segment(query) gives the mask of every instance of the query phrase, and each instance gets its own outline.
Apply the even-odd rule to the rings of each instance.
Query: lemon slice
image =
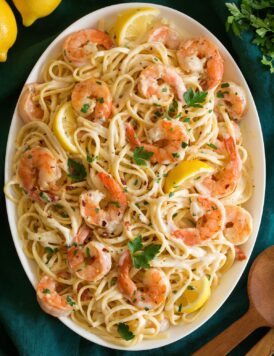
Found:
[[[211,293],[210,284],[208,279],[205,275],[202,279],[195,281],[192,282],[184,293],[179,299],[178,301],[180,304],[179,309],[181,313],[191,313],[198,310],[199,309],[203,306],[208,299]]]
[[[169,172],[166,178],[164,185],[164,189],[165,193],[169,193],[175,190],[176,186],[180,185],[181,184],[188,179],[193,178],[198,175],[205,173],[210,173],[214,172],[214,168],[206,163],[198,160],[191,160],[189,161],[182,161],[175,167],[171,170]]]
[[[130,42],[134,42],[138,38],[139,38],[146,33],[148,29],[152,22],[159,13],[159,9],[154,8],[150,7],[145,7],[141,8],[136,8],[130,9],[126,11],[119,15],[114,26],[114,33],[116,37],[117,44],[120,46],[128,44]]]
[[[71,105],[71,102],[66,102],[60,107],[55,116],[53,123],[53,131],[56,136],[64,149],[72,153],[77,153],[78,151],[73,138],[74,133],[77,128],[77,123],[76,118]]]

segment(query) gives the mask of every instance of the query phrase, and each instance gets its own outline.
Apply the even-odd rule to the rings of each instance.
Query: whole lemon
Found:
[[[7,53],[9,49],[14,43],[16,39],[17,35],[17,26],[15,18],[13,13],[9,5],[4,0],[0,0],[0,62],[5,62],[7,58]]]
[[[28,26],[32,25],[34,21],[35,21],[39,18],[44,17],[48,15],[56,9],[59,4],[60,4],[61,0],[13,0],[13,2],[20,13],[22,17],[24,26]]]

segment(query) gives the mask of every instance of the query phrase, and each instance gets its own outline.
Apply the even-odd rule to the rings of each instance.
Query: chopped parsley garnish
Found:
[[[161,92],[162,91],[163,92],[167,92],[167,88],[166,87],[162,88]]]
[[[69,158],[67,163],[68,165],[68,172],[69,170],[68,176],[74,181],[80,181],[85,179],[87,174],[84,165],[70,158]]]
[[[180,304],[178,308],[178,312],[180,313],[182,309],[182,304]]]
[[[117,278],[115,277],[113,277],[110,282],[110,285],[113,286],[117,283]]]
[[[188,145],[188,143],[186,142],[182,142],[181,144],[182,148],[186,148]]]
[[[54,248],[54,249],[48,246],[45,247],[45,252],[49,254],[54,254],[52,253],[58,252],[58,248]]]
[[[98,98],[97,101],[99,101],[101,104],[104,103],[104,98],[102,97]]]
[[[99,208],[95,208],[95,212],[98,213],[99,213],[100,209]]]
[[[169,198],[172,198],[170,197],[174,196],[174,192],[170,192],[169,194]]]
[[[88,113],[87,112],[90,107],[90,104],[87,103],[83,104],[83,105],[80,111],[84,113]]]
[[[110,201],[109,204],[113,204],[114,205],[118,208],[122,207],[121,206],[119,202],[117,201]]]
[[[138,235],[134,240],[128,242],[128,249],[130,250],[131,254],[133,254],[138,251],[142,249],[143,246],[142,241],[142,235]]]
[[[186,117],[188,118],[185,118],[184,117],[183,122],[187,122],[187,124],[190,120],[190,118]]]
[[[86,254],[90,259],[90,256],[91,258],[90,251],[89,247],[86,247]]]
[[[179,158],[180,157],[179,153],[175,152],[173,154],[172,152],[172,156],[175,158]]]
[[[160,111],[156,111],[155,110],[154,115],[159,118],[160,116],[161,118],[162,114]]]
[[[67,296],[66,299],[67,303],[71,306],[74,307],[72,306],[76,305],[76,303],[72,298],[71,296]]]
[[[134,338],[136,336],[129,330],[129,326],[127,324],[123,323],[119,323],[117,329],[117,330],[119,334],[124,340],[128,341]]]
[[[45,202],[50,202],[50,200],[48,196],[45,192],[40,192],[40,193],[39,195],[41,199]]]
[[[203,106],[200,104],[204,102],[207,95],[207,92],[202,91],[198,92],[194,92],[192,88],[189,88],[183,95],[186,103],[188,106],[196,108],[200,108]]]
[[[133,153],[133,159],[137,165],[144,166],[148,163],[145,162],[150,159],[153,155],[153,152],[146,151],[143,146],[139,147],[136,147]]]
[[[221,88],[225,88],[229,87],[229,83],[222,83],[221,86]]]
[[[168,109],[168,115],[171,116],[176,113],[176,112],[178,109],[178,103],[175,99],[170,105]]]
[[[189,290],[194,290],[196,289],[192,286],[190,285],[186,288]]]
[[[50,294],[51,293],[49,289],[48,288],[44,288],[46,289],[43,289],[42,293],[46,294]]]
[[[92,163],[97,159],[99,158],[96,156],[87,154],[87,158],[86,158],[89,163]]]
[[[219,98],[224,98],[224,96],[223,92],[219,90],[216,95],[218,99]]]
[[[206,276],[208,279],[209,281],[211,277],[209,274],[208,274],[206,274]]]
[[[146,246],[143,250],[142,237],[143,236],[139,235],[133,240],[128,243],[128,247],[130,251],[134,267],[137,268],[150,268],[150,264],[149,263],[158,253],[161,247],[161,245],[153,244]]]
[[[215,144],[210,143],[208,144],[207,144],[210,148],[215,149],[217,149],[217,146],[213,145]]]

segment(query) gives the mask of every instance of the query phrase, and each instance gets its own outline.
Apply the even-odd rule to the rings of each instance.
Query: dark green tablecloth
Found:
[[[103,355],[118,354],[118,351],[112,351],[87,341],[72,332],[56,319],[42,312],[36,302],[35,293],[25,274],[17,256],[12,240],[7,220],[3,193],[1,191],[1,212],[0,277],[0,354],[13,355],[37,355],[41,356],[58,355]],[[259,52],[250,42],[250,37],[247,33],[243,41],[225,32],[225,22],[227,11],[224,5],[224,0],[164,0],[155,2],[172,7],[189,15],[204,25],[219,38],[233,56],[247,80],[255,100],[258,109],[263,130],[266,149],[267,169],[267,186],[264,213],[260,231],[249,265],[262,250],[273,243],[274,223],[273,195],[274,187],[274,112],[273,102],[274,94],[273,76],[259,63]],[[0,158],[1,178],[0,185],[3,185],[4,158],[7,137],[13,111],[20,91],[30,71],[40,55],[51,42],[63,29],[82,16],[99,8],[123,1],[64,0],[55,12],[46,18],[39,20],[29,28],[22,28],[21,19],[16,11],[19,32],[16,43],[9,53],[8,62],[0,64]],[[247,310],[248,304],[246,291],[247,269],[234,291],[219,311],[205,324],[198,330],[189,336],[174,344],[157,350],[158,355],[170,354],[189,355],[239,317]],[[241,356],[265,331],[258,332],[232,353]],[[156,354],[155,350],[145,353],[152,355]],[[127,352],[119,352],[120,355]]]

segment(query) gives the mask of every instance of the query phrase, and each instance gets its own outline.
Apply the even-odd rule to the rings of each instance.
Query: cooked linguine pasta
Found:
[[[147,339],[167,337],[169,326],[193,322],[213,290],[219,284],[222,274],[230,268],[237,257],[245,258],[237,246],[245,242],[252,232],[252,220],[248,212],[239,206],[248,200],[253,192],[247,166],[248,154],[242,143],[239,121],[244,112],[245,98],[237,84],[222,81],[223,61],[216,46],[205,39],[196,40],[183,38],[169,25],[156,23],[143,38],[124,47],[116,45],[114,37],[98,30],[84,30],[69,36],[64,43],[62,53],[45,64],[40,83],[27,85],[20,98],[19,113],[24,122],[17,136],[12,179],[6,184],[5,193],[17,206],[18,223],[17,227],[26,255],[37,264],[37,294],[39,303],[46,312],[58,316],[69,315],[75,323],[109,341],[121,345],[132,345]],[[66,114],[72,118],[62,136],[70,135],[71,147],[66,146],[56,125],[61,108],[67,108],[60,120],[66,121]],[[75,39],[83,42],[81,47],[75,48]]]

